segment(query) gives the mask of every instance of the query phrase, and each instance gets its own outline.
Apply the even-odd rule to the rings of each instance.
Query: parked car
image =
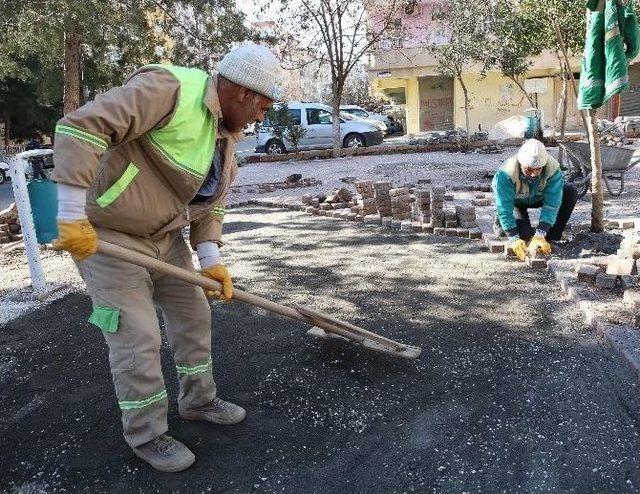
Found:
[[[359,106],[355,105],[341,105],[340,108],[341,112],[345,112],[362,119],[378,121],[384,123],[387,128],[386,133],[388,136],[403,131],[402,125],[390,116],[366,111],[366,110]]]
[[[290,116],[295,124],[301,126],[306,130],[306,134],[297,147],[301,150],[333,148],[332,108],[320,103],[311,103],[291,102],[287,105]],[[379,127],[358,119],[348,120],[340,117],[340,139],[343,147],[354,148],[379,144],[383,141],[383,133]],[[281,140],[273,135],[271,122],[266,118],[260,126],[257,132],[257,140],[256,153],[281,154],[293,150],[293,144],[287,139]]]
[[[388,131],[388,127],[385,123],[378,120],[362,118],[352,114],[340,111],[340,118],[347,121],[358,121],[365,122],[377,128],[381,131],[386,135]]]

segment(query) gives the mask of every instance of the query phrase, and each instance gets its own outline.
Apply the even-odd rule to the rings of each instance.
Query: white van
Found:
[[[311,103],[291,102],[287,104],[289,113],[294,123],[301,126],[306,130],[306,134],[298,145],[298,150],[320,149],[333,148],[332,108],[320,103]],[[383,140],[383,132],[376,126],[360,120],[347,120],[340,118],[340,139],[343,147],[354,148],[380,144]],[[283,154],[293,149],[292,143],[286,139],[281,140],[272,135],[271,124],[266,118],[257,132],[257,140],[256,153]]]

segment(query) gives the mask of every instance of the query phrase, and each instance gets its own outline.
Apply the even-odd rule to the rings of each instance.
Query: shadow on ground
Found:
[[[230,216],[227,258],[239,284],[284,303],[307,303],[350,321],[423,348],[422,358],[412,362],[366,352],[340,342],[315,341],[305,336],[304,326],[240,304],[214,305],[214,369],[221,396],[246,406],[249,418],[239,426],[226,427],[181,421],[176,414],[177,379],[166,340],[162,355],[170,402],[170,431],[195,451],[199,461],[183,474],[154,473],[131,454],[121,437],[119,416],[110,379],[105,345],[98,330],[86,323],[91,303],[84,295],[73,295],[0,328],[0,492],[128,492],[443,493],[636,492],[640,484],[637,389],[617,357],[556,315],[566,309],[562,303],[546,299],[547,275],[519,269],[481,253],[476,242],[396,235],[375,229],[267,210]]]

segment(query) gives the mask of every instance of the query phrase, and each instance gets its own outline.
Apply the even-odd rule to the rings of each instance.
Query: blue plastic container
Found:
[[[524,137],[527,138],[537,138],[538,136],[540,124],[538,117],[534,116],[527,116],[526,118],[527,122],[527,126]]]
[[[55,183],[47,180],[32,180],[27,186],[32,212],[37,240],[41,244],[49,243],[54,239],[58,237],[57,220],[57,187]]]

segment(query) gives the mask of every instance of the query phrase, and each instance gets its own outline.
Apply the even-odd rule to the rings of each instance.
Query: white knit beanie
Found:
[[[521,147],[518,152],[517,157],[520,164],[527,167],[536,169],[544,167],[547,163],[548,157],[546,149],[543,143],[535,139],[528,139]]]
[[[284,83],[283,70],[273,53],[266,47],[252,43],[248,43],[239,46],[227,53],[219,63],[218,73],[230,81],[261,94],[275,101],[281,100],[284,96]]]

